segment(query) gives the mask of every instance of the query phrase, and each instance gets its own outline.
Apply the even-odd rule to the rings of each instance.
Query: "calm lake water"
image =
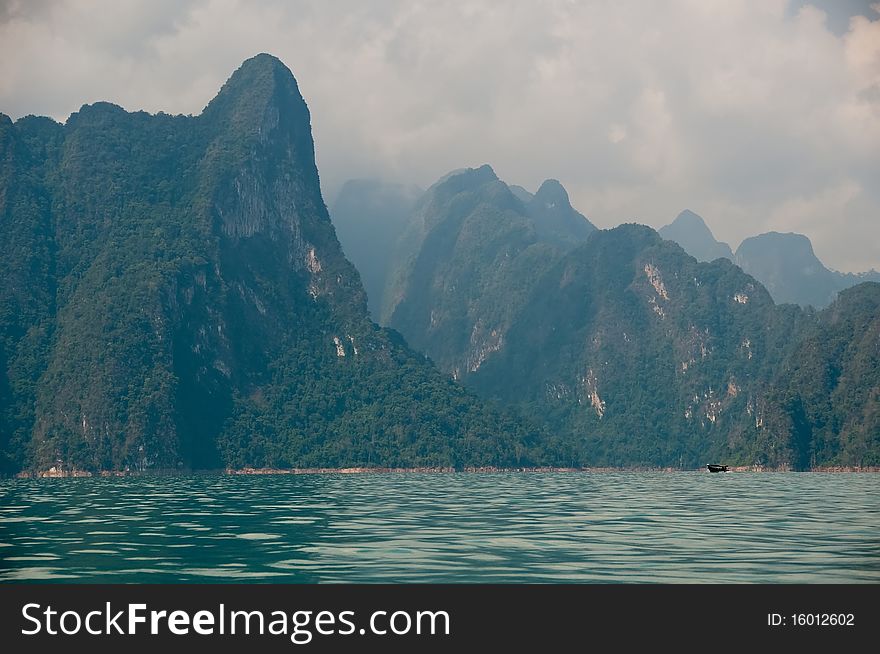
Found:
[[[880,475],[800,473],[619,473],[365,474],[358,475],[198,476],[106,479],[0,480],[0,577],[3,581],[110,582],[880,582]]]

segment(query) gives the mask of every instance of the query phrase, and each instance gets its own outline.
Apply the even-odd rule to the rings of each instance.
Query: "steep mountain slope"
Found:
[[[545,419],[552,430],[565,436],[570,460],[595,465],[700,465],[706,457],[754,463],[758,454],[751,450],[758,435],[766,392],[774,370],[790,348],[790,335],[798,330],[804,315],[794,307],[777,308],[764,288],[726,259],[701,264],[648,227],[628,225],[600,232],[556,263],[543,277],[509,329],[504,349],[487,361],[468,381],[483,394],[520,405]]]
[[[880,465],[880,283],[864,283],[843,291],[832,305],[820,313],[779,373],[773,404],[773,430],[787,437],[793,466],[804,470],[818,463],[842,465]]]
[[[421,248],[401,277],[404,292],[391,321],[406,337],[483,396],[517,408],[556,436],[551,451],[556,461],[569,465],[696,466],[714,459],[736,464],[805,469],[819,465],[873,465],[879,458],[877,329],[880,313],[877,285],[865,284],[845,292],[834,306],[819,314],[791,304],[776,305],[764,287],[725,257],[701,263],[649,228],[633,224],[595,233],[574,248],[542,241],[505,186],[486,167],[455,176],[435,188],[433,204],[423,204]]]
[[[531,201],[534,196],[533,194],[523,187],[518,185],[509,185],[509,188],[512,194],[518,199],[525,204],[527,204]]]
[[[678,243],[686,252],[700,261],[707,262],[720,258],[726,258],[733,261],[734,256],[729,244],[717,241],[709,228],[700,216],[688,210],[683,210],[672,223],[657,230],[663,238]]]
[[[770,232],[744,240],[737,250],[735,260],[738,265],[757,278],[761,279],[777,302],[824,307],[832,301],[838,289],[833,273],[824,266],[815,255],[810,240],[801,234]]]
[[[597,229],[588,219],[572,207],[567,192],[557,180],[549,179],[542,183],[535,195],[526,204],[527,213],[533,220],[537,236],[540,240],[565,246],[576,245],[586,240]]]
[[[777,302],[791,303],[822,308],[832,302],[839,291],[865,281],[880,281],[880,274],[875,271],[861,274],[843,273],[827,269],[814,253],[810,240],[802,234],[770,232],[744,240],[737,250],[735,260],[737,264],[764,284]]]
[[[639,465],[696,466],[710,459],[753,465],[803,468],[804,436],[791,426],[791,403],[783,402],[780,371],[791,365],[801,339],[821,318],[792,305],[777,306],[763,286],[724,256],[701,263],[648,227],[625,225],[613,230],[566,233],[563,228],[590,224],[569,209],[566,221],[555,222],[546,214],[559,206],[568,207],[567,198],[550,180],[524,205],[487,166],[449,175],[425,194],[406,237],[415,253],[399,270],[390,324],[447,371],[485,397],[516,408],[556,436],[547,458],[569,465]],[[849,459],[835,454],[842,446],[835,431],[834,442],[809,460],[807,465],[870,460],[879,447],[871,441]],[[858,418],[848,433],[870,431],[870,425]],[[829,352],[829,365],[836,365],[840,355]],[[841,338],[860,338],[856,330]]]
[[[256,465],[292,466],[512,464],[524,458],[532,433],[484,406],[434,370],[395,335],[378,329],[367,317],[365,295],[357,272],[342,254],[320,192],[308,111],[290,71],[273,56],[259,55],[245,62],[198,117],[130,113],[104,102],[85,106],[63,125],[33,117],[13,122],[0,114],[0,328],[0,447],[4,469],[151,469]]]
[[[570,206],[565,190],[556,182],[547,181],[525,206],[495,174],[488,165],[447,176],[431,188],[418,204],[413,222],[400,241],[394,284],[386,295],[385,321],[403,334],[413,346],[427,353],[441,368],[460,380],[478,369],[490,354],[502,348],[508,326],[540,277],[563,253],[589,236],[596,229]]]
[[[753,276],[767,288],[777,303],[794,303],[803,306],[825,307],[834,299],[839,291],[867,281],[880,281],[880,273],[873,271],[858,274],[837,272],[826,268],[816,256],[809,239],[802,234],[772,232],[744,239],[735,256],[727,244],[716,240],[702,218],[686,209],[670,224],[658,230],[662,237],[677,243],[698,260],[707,262],[722,257],[735,261],[744,271]]]
[[[383,294],[388,281],[389,269],[394,256],[397,240],[408,225],[414,206],[424,191],[416,186],[386,183],[376,180],[349,180],[343,186],[331,210],[332,221],[345,254],[359,271],[368,297],[368,306],[372,316],[378,319],[380,314]]]
[[[646,227],[631,225],[600,232],[574,210],[560,184],[548,179],[534,195],[504,185],[488,166],[452,172],[424,193],[412,209],[394,214],[401,234],[392,245],[379,238],[384,266],[374,279],[385,318],[448,373],[443,376],[394,331],[372,324],[359,274],[344,256],[320,193],[308,110],[291,72],[273,56],[261,55],[245,62],[198,117],[129,113],[105,102],[85,106],[62,125],[45,118],[0,119],[0,362],[0,470],[143,470],[259,466],[584,465],[698,465],[708,460],[800,468],[826,464],[875,465],[880,461],[880,285],[866,283],[842,293],[825,312],[775,305],[761,283],[724,258],[702,264]],[[810,277],[809,291],[825,302],[838,290],[802,239],[776,262],[779,245],[763,237],[743,250],[743,262],[784,287]],[[494,408],[496,400],[530,416],[537,429]],[[396,201],[368,188],[362,192],[384,207]],[[448,378],[453,374],[490,401],[486,404]],[[367,224],[352,205],[351,226]]]

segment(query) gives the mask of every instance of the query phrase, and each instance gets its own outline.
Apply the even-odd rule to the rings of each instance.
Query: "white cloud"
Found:
[[[54,3],[7,2],[0,5],[0,110],[14,116],[37,112],[63,119],[85,102],[108,99],[133,110],[198,113],[242,60],[262,50],[278,55],[293,71],[312,111],[319,167],[329,197],[345,178],[378,175],[427,185],[449,169],[489,162],[505,180],[535,189],[546,176],[564,182],[575,204],[598,224],[608,226],[636,218],[659,227],[686,207],[703,214],[718,235],[735,246],[745,236],[771,229],[805,232],[829,265],[846,271],[880,265],[880,33],[880,14],[867,10],[831,30],[836,5],[822,2],[822,11],[805,2],[672,0],[664,3],[622,2],[433,2],[426,0],[394,0],[381,3],[267,0],[259,3],[217,0],[118,3],[74,0]]]

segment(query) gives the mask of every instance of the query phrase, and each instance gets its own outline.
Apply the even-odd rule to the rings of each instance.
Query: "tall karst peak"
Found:
[[[454,170],[441,177],[434,186],[442,186],[453,187],[458,190],[466,190],[475,188],[489,182],[498,181],[498,177],[492,167],[488,164],[484,164],[476,168],[467,168]]]
[[[308,259],[332,250],[334,258],[338,247],[321,193],[312,137],[309,111],[291,71],[278,59],[268,54],[260,54],[245,61],[230,77],[197,121],[207,141],[205,158],[202,162],[207,195],[213,198],[214,211],[226,235],[235,238],[264,234],[271,239],[281,239],[289,244],[288,256],[295,267],[315,267]],[[353,271],[346,271],[342,277],[351,280]]]
[[[321,195],[307,108],[291,72],[273,56],[259,55],[243,63],[199,116],[133,113],[102,103],[86,106],[68,125],[24,119],[14,124],[0,120],[0,318],[0,474],[22,470],[100,471],[238,467],[391,466],[495,464],[497,415],[443,377],[396,336],[369,322],[359,274],[343,255]],[[395,407],[406,407],[405,433]],[[487,455],[481,459],[471,456],[474,445]]]
[[[689,209],[685,209],[676,217],[672,224],[692,228],[699,228],[710,231],[703,218]]]
[[[277,58],[265,53],[246,59],[223,85],[219,92],[208,105],[206,111],[214,111],[220,108],[262,108],[271,103],[279,103],[285,101],[304,102],[292,72]]]
[[[880,281],[880,273],[873,271],[862,273],[842,273],[830,270],[819,260],[808,237],[797,233],[782,233],[773,231],[744,239],[734,255],[727,243],[717,241],[703,218],[689,210],[683,210],[671,224],[658,229],[661,237],[677,242],[688,254],[705,263],[720,258],[728,258],[767,287],[776,302],[797,304],[819,308],[827,306],[841,290],[866,281]]]
[[[528,213],[535,222],[535,228],[540,238],[550,242],[561,244],[572,244],[581,242],[587,238],[596,228],[588,219],[572,207],[567,191],[557,179],[546,179],[536,193],[526,205]]]
[[[734,256],[732,251],[727,243],[717,241],[702,217],[690,210],[684,209],[672,223],[663,227],[658,230],[662,237],[676,242],[689,254],[699,260],[706,262],[721,258],[733,260]]]
[[[503,348],[506,331],[520,304],[525,301],[541,273],[566,252],[585,241],[596,229],[570,205],[565,189],[555,180],[547,180],[535,196],[517,194],[486,165],[444,177],[429,189],[415,210],[415,219],[400,241],[391,276],[394,282],[383,295],[383,322],[401,332],[416,347],[426,352],[440,367],[459,380],[476,371],[488,359]]]
[[[774,231],[765,233],[745,239],[738,250],[746,253],[750,250],[764,249],[773,250],[778,254],[788,256],[802,256],[816,258],[810,239],[802,234],[790,232],[783,233]]]
[[[561,207],[571,207],[567,191],[557,179],[547,179],[541,185],[534,197],[538,201],[544,202],[547,208],[555,208],[557,205]]]
[[[292,142],[313,152],[309,111],[291,71],[280,60],[269,54],[260,54],[245,61],[229,78],[218,93],[205,108],[202,117],[215,127],[230,132],[234,138],[255,137],[264,145],[274,140],[286,144]],[[280,139],[275,130],[280,130],[285,138]]]

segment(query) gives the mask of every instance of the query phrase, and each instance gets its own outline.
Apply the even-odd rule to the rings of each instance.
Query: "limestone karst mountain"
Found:
[[[46,118],[0,119],[0,449],[4,469],[49,468],[95,470],[291,466],[515,464],[526,453],[524,429],[483,405],[409,349],[401,339],[370,322],[359,273],[343,255],[321,195],[308,110],[291,72],[278,59],[264,54],[245,61],[198,117],[130,113],[106,102],[84,106],[63,125]]]

